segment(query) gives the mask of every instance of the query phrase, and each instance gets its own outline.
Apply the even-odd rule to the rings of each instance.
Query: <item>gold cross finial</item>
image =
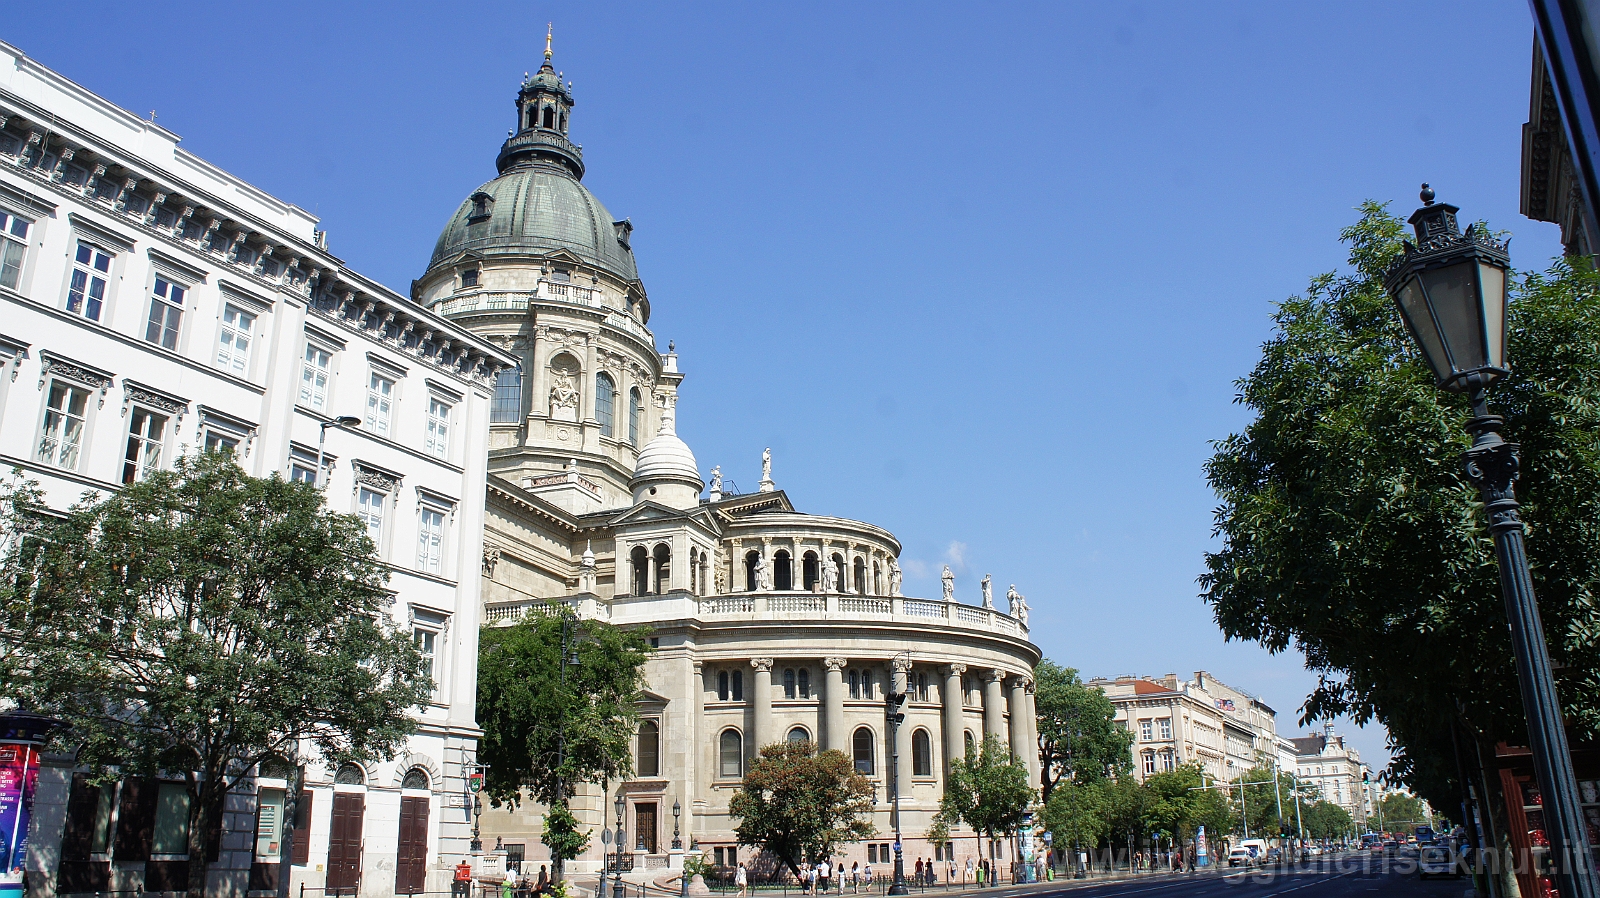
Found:
[[[547,23],[547,30],[546,47],[544,53],[545,60],[549,62],[553,55],[552,49],[553,23]]]

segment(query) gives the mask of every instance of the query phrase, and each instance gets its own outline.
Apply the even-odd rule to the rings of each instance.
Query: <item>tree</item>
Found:
[[[1173,771],[1153,774],[1144,781],[1143,788],[1148,796],[1145,805],[1145,821],[1149,829],[1167,833],[1181,841],[1193,834],[1204,811],[1204,796],[1208,793],[1202,769],[1197,763],[1184,764]]]
[[[729,815],[739,819],[735,832],[741,844],[763,847],[782,860],[797,877],[800,861],[813,862],[832,854],[835,844],[869,838],[876,832],[869,819],[873,806],[874,788],[844,753],[832,749],[819,752],[810,741],[776,743],[762,748],[729,803]]]
[[[985,736],[981,750],[969,745],[965,758],[951,765],[939,811],[946,820],[958,820],[992,840],[998,834],[1013,835],[1022,824],[1035,797],[1026,766],[991,734]]]
[[[1053,836],[1054,844],[1062,847],[1071,846],[1077,849],[1094,848],[1109,831],[1109,803],[1107,795],[1107,781],[1103,779],[1092,783],[1080,783],[1074,780],[1061,781],[1053,790],[1044,807],[1044,823]]]
[[[171,471],[159,471],[108,496],[87,495],[60,517],[48,514],[36,485],[15,478],[0,491],[6,534],[0,600],[0,677],[19,706],[60,718],[68,727],[56,740],[104,778],[183,772],[186,782],[190,898],[204,892],[209,838],[219,829],[225,794],[264,760],[295,757],[304,745],[330,763],[391,758],[415,727],[408,712],[427,701],[433,688],[411,635],[393,625],[386,573],[360,520],[325,510],[321,491],[302,483],[249,477],[226,453],[179,458]]]
[[[1047,804],[1056,785],[1067,778],[1087,783],[1131,769],[1132,733],[1117,723],[1115,707],[1102,691],[1084,685],[1075,669],[1063,667],[1045,659],[1035,669],[1035,701],[1038,723],[1042,797]]]
[[[517,806],[526,794],[548,808],[544,840],[551,849],[555,878],[561,879],[565,861],[575,858],[587,844],[587,835],[579,834],[566,803],[577,785],[626,778],[632,771],[637,699],[644,685],[643,666],[649,651],[647,634],[592,620],[577,620],[564,611],[531,611],[510,626],[482,628],[480,639],[477,715],[485,734],[479,744],[479,760],[487,766],[484,790],[493,805]],[[562,663],[563,634],[570,657]]]
[[[1410,794],[1403,792],[1389,792],[1380,801],[1384,824],[1390,831],[1409,830],[1418,825],[1429,825],[1432,821],[1425,811],[1420,800]]]
[[[1275,653],[1297,647],[1322,679],[1302,709],[1304,722],[1348,713],[1361,724],[1376,718],[1388,728],[1395,750],[1390,775],[1444,805],[1459,795],[1450,732],[1469,734],[1487,755],[1502,740],[1525,744],[1525,729],[1492,546],[1480,498],[1463,473],[1459,455],[1470,443],[1462,427],[1471,415],[1465,397],[1438,391],[1382,285],[1382,274],[1400,252],[1404,225],[1379,204],[1367,202],[1357,223],[1344,231],[1351,271],[1316,276],[1306,294],[1278,305],[1274,332],[1254,370],[1238,384],[1238,400],[1255,414],[1247,428],[1218,442],[1205,471],[1221,502],[1215,520],[1221,548],[1208,556],[1203,592],[1227,638],[1256,641]],[[1600,278],[1587,262],[1557,263],[1545,275],[1528,275],[1515,287],[1508,314],[1507,353],[1512,372],[1494,391],[1494,409],[1523,448],[1518,493],[1529,528],[1528,552],[1565,713],[1575,740],[1594,736],[1600,720],[1600,619],[1593,614],[1600,561],[1600,445],[1592,437],[1600,428]]]
[[[1303,820],[1306,832],[1310,837],[1321,840],[1339,839],[1349,832],[1352,825],[1352,818],[1344,808],[1327,800],[1318,800],[1303,809]]]

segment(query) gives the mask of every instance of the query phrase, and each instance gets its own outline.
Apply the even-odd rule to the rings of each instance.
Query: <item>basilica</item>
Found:
[[[502,625],[531,609],[566,606],[578,615],[649,630],[653,647],[639,717],[633,778],[579,796],[573,810],[586,825],[615,826],[612,809],[620,795],[625,811],[625,866],[640,871],[677,869],[686,850],[726,866],[747,859],[750,848],[737,846],[727,804],[758,747],[782,740],[807,740],[846,753],[876,787],[875,840],[844,848],[846,862],[888,862],[892,833],[889,766],[896,757],[906,859],[943,857],[948,849],[926,842],[949,762],[989,733],[1003,740],[1038,773],[1031,676],[1041,654],[1029,638],[1025,602],[1013,593],[1009,611],[995,609],[986,584],[981,604],[902,595],[898,540],[876,524],[802,511],[774,479],[771,452],[763,452],[757,491],[725,491],[720,469],[705,471],[675,429],[686,372],[671,344],[661,353],[650,328],[652,302],[634,262],[632,223],[614,218],[585,187],[582,149],[569,137],[575,98],[546,48],[544,65],[515,93],[515,127],[496,157],[497,175],[467,196],[445,226],[425,272],[412,286],[413,301],[514,356],[518,364],[497,374],[491,406],[481,593],[485,626]],[[540,806],[485,810],[480,821],[485,846],[496,846],[508,867],[530,869],[546,861]],[[884,695],[902,682],[910,697],[904,722],[893,735],[885,728]],[[956,831],[950,859],[1011,850],[1005,846],[979,846],[975,833]],[[569,871],[599,870],[602,846],[598,838]]]

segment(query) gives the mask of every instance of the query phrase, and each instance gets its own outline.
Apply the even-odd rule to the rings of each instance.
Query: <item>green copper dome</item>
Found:
[[[638,280],[635,260],[626,238],[632,226],[616,221],[595,196],[563,167],[537,164],[516,167],[483,185],[464,201],[439,237],[429,267],[451,261],[467,251],[488,258],[500,255],[542,255],[562,248],[626,281]]]
[[[631,224],[613,219],[603,205],[580,183],[584,172],[581,149],[568,138],[569,118],[574,103],[570,87],[552,67],[548,35],[544,64],[536,74],[523,80],[516,98],[517,124],[495,160],[500,175],[477,189],[463,202],[440,236],[428,268],[452,263],[466,252],[487,258],[498,256],[540,256],[563,249],[627,282],[639,279],[629,240]]]

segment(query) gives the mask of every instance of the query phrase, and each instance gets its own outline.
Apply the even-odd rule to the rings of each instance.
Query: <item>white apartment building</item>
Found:
[[[175,133],[112,104],[0,42],[0,462],[41,482],[52,505],[65,507],[86,491],[110,491],[201,449],[229,449],[250,474],[316,481],[319,438],[327,431],[322,473],[329,507],[363,517],[391,573],[394,618],[433,659],[436,690],[402,756],[369,768],[309,769],[296,830],[291,883],[371,896],[441,890],[471,835],[462,764],[473,762],[478,734],[474,712],[488,426],[494,376],[516,360],[460,326],[349,270],[329,252],[315,218],[183,150]],[[33,807],[28,868],[29,896],[116,891],[181,891],[187,879],[182,792],[165,783],[125,780],[106,794],[89,788],[60,757],[42,771]],[[264,894],[279,882],[284,781],[263,773],[252,792],[230,797],[210,892],[219,895]],[[334,416],[360,417],[356,428],[325,427]]]
[[[1382,788],[1362,761],[1358,750],[1347,744],[1344,736],[1336,734],[1332,723],[1326,723],[1322,732],[1292,739],[1296,750],[1297,775],[1302,783],[1315,789],[1321,798],[1344,808],[1363,832]]]
[[[1275,711],[1257,697],[1223,683],[1205,671],[1198,671],[1190,681],[1171,673],[1161,677],[1120,676],[1114,679],[1096,678],[1086,684],[1102,690],[1116,707],[1118,721],[1134,735],[1132,749],[1135,775],[1141,780],[1154,773],[1169,771],[1185,763],[1198,762],[1210,777],[1223,781],[1232,780],[1258,764],[1272,765],[1281,758]]]

